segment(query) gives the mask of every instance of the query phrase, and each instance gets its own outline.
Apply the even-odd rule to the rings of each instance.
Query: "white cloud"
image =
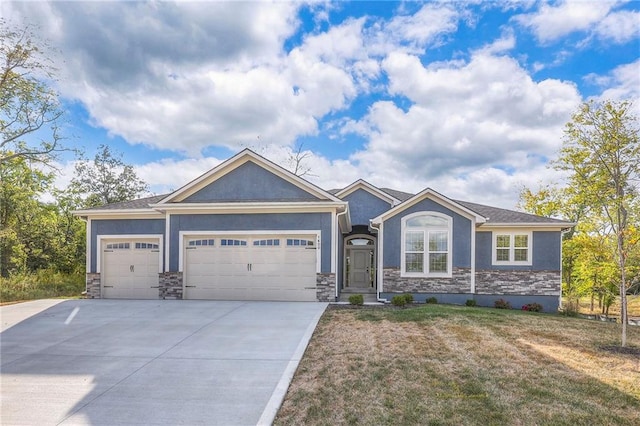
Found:
[[[544,166],[547,157],[554,155],[560,145],[563,127],[582,99],[573,83],[550,79],[537,82],[511,57],[487,54],[487,49],[479,49],[468,62],[439,63],[435,66],[424,66],[417,57],[402,53],[391,54],[382,64],[389,79],[389,91],[394,95],[406,97],[413,105],[405,111],[390,101],[379,101],[374,104],[365,118],[356,123],[349,123],[349,128],[362,134],[369,140],[366,149],[352,156],[364,174],[372,174],[384,164],[386,179],[399,183],[413,180],[447,193],[460,194],[460,198],[465,198],[459,189],[462,181],[476,182],[477,173],[502,176],[501,181],[511,184],[487,186],[496,197],[514,197],[513,183]],[[466,185],[463,193],[474,194]],[[436,188],[436,184],[446,188]]]
[[[600,100],[630,100],[634,101],[635,114],[640,118],[640,58],[634,62],[622,65],[614,69],[606,76],[591,76],[592,79],[598,82],[603,86],[604,90],[597,98]]]
[[[640,35],[640,13],[632,11],[618,11],[620,12],[611,13],[598,23],[594,30],[596,35],[603,39],[609,39],[617,43],[624,43]]]
[[[617,4],[613,1],[565,1],[557,5],[551,5],[547,3],[542,3],[538,11],[528,14],[524,14],[516,17],[516,21],[522,25],[531,29],[539,40],[544,43],[550,42],[574,32],[579,31],[586,31],[595,26],[604,19],[612,8]]]

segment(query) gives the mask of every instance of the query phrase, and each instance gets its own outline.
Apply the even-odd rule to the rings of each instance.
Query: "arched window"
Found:
[[[423,276],[446,277],[451,276],[451,252],[452,218],[443,214],[435,212],[419,212],[406,216],[402,221],[402,262],[401,273],[405,276]]]

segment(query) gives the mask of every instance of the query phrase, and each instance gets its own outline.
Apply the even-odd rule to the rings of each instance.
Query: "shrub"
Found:
[[[405,295],[395,295],[397,296],[393,296],[391,300],[392,305],[400,307],[404,307],[406,304],[406,300],[404,296]]]
[[[512,308],[509,302],[501,298],[494,302],[494,307],[498,309],[512,309]]]
[[[403,296],[405,299],[406,304],[412,304],[414,302],[414,298],[412,294],[408,293],[406,294],[403,295]]]
[[[475,307],[477,305],[476,300],[472,299],[467,299],[465,303],[465,305],[471,307]]]
[[[362,294],[352,294],[354,295],[350,295],[348,300],[351,305],[355,305],[360,306],[364,304],[364,298]]]
[[[438,302],[437,298],[435,297],[428,297],[430,298],[426,299],[426,303],[431,304],[437,304]]]
[[[567,316],[574,317],[578,316],[579,312],[579,304],[577,300],[572,299],[568,299],[565,303],[563,303],[561,311],[562,315]]]
[[[522,310],[526,311],[537,312],[541,312],[543,309],[542,305],[538,303],[530,303],[522,306]]]

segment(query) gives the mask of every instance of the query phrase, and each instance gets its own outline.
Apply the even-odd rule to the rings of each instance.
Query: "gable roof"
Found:
[[[426,188],[425,190],[407,199],[400,204],[383,213],[370,221],[373,223],[380,223],[385,220],[426,199],[430,199],[443,206],[461,215],[470,219],[475,219],[475,223],[482,223],[486,222],[486,218],[477,212],[472,210],[437,192],[430,188]]]
[[[171,203],[179,203],[237,168],[250,161],[308,193],[315,197],[320,201],[343,202],[339,198],[298,176],[278,165],[248,149],[244,150],[188,183],[157,202],[156,207]]]
[[[392,206],[394,206],[401,203],[401,200],[400,200],[388,192],[376,187],[362,179],[359,179],[346,187],[340,190],[332,190],[331,192],[338,197],[342,199],[352,193],[360,189],[361,189],[387,202]]]

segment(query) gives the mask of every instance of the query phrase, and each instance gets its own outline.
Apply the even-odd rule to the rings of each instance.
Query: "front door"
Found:
[[[351,256],[350,255],[351,264],[349,270],[349,287],[356,289],[369,289],[373,287],[373,280],[371,274],[371,263],[373,251],[372,249],[366,247],[364,248],[351,248],[349,249]]]

